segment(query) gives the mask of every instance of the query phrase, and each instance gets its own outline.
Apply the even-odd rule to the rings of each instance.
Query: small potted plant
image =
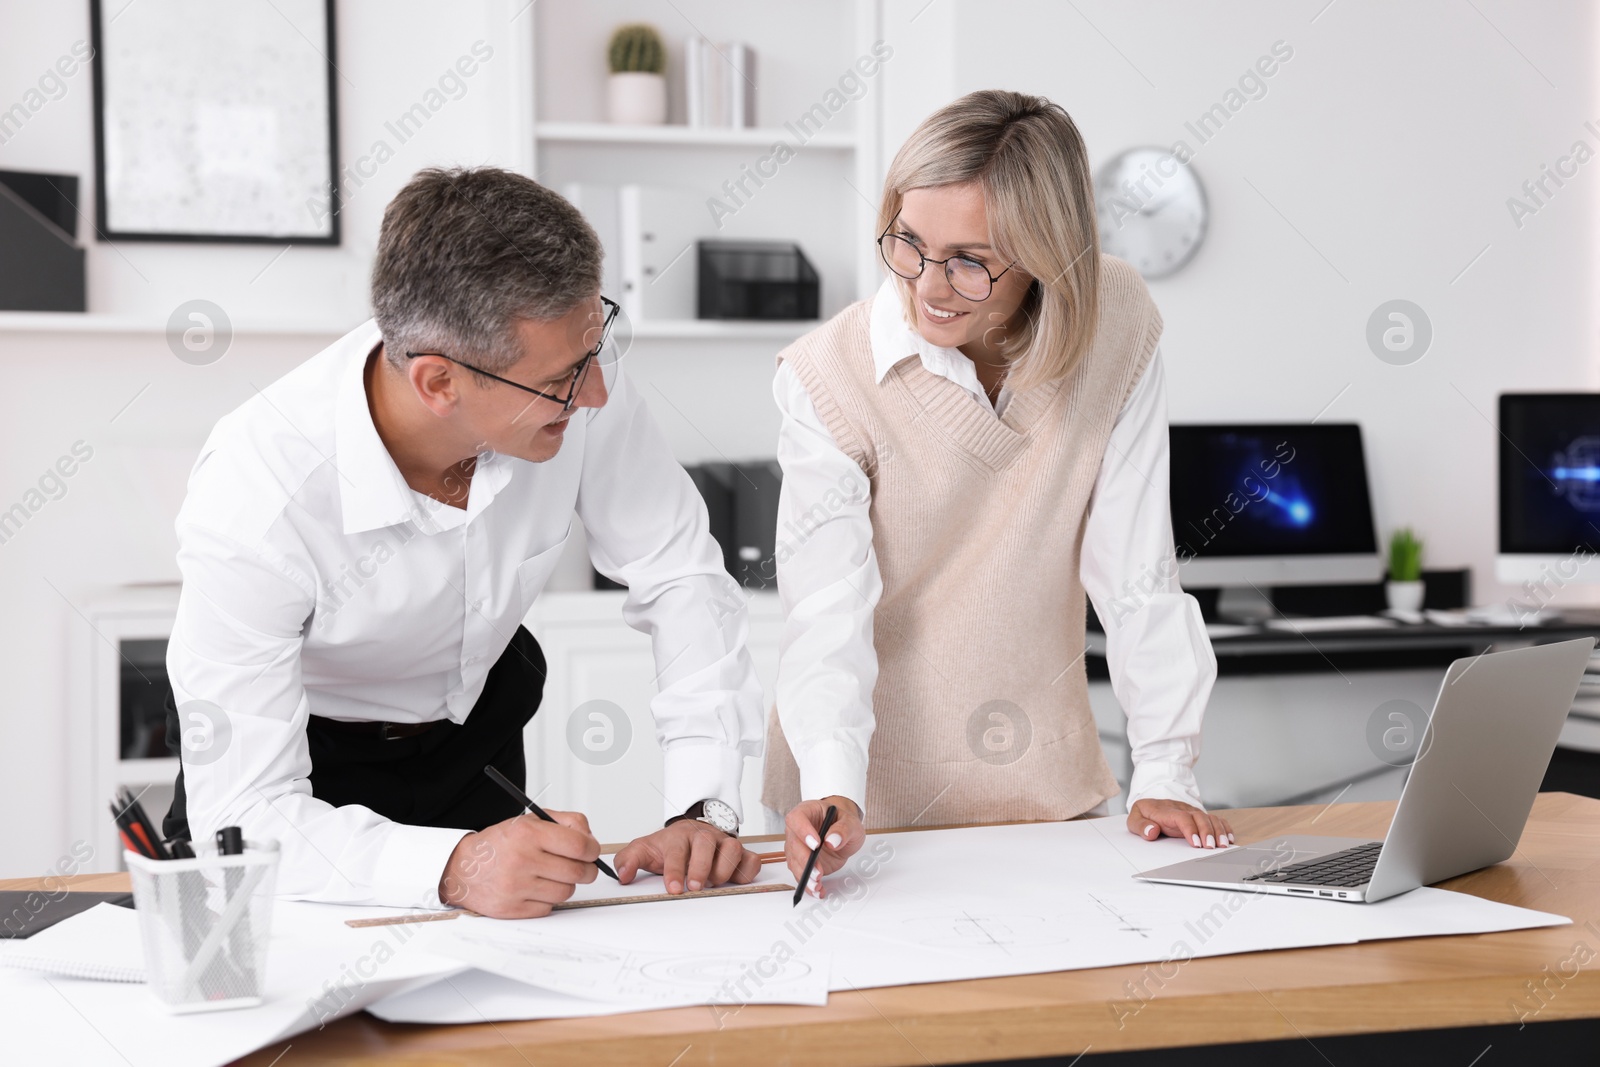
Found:
[[[642,22],[620,25],[611,36],[608,53],[610,76],[608,82],[608,118],[614,124],[658,125],[665,122],[667,109],[666,81],[663,74],[665,66],[665,49],[660,35],[654,26]]]
[[[1388,577],[1385,588],[1387,602],[1391,611],[1420,612],[1424,599],[1424,584],[1422,580],[1422,557],[1423,545],[1409,527],[1395,530],[1389,542]]]

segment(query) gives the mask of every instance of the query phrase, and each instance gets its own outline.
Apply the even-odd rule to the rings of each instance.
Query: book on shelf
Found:
[[[744,42],[712,42],[695,35],[686,41],[684,62],[687,123],[690,127],[711,128],[748,128],[756,125],[756,60],[754,51]]]

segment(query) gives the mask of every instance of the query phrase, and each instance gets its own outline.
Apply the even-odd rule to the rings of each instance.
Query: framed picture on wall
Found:
[[[337,189],[337,105],[334,0],[91,0],[98,228],[101,239],[336,245],[341,241]]]

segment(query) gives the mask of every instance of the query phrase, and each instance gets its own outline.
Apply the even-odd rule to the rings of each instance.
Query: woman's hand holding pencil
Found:
[[[835,821],[820,841],[822,847],[807,884],[802,887],[806,892],[818,897],[826,896],[822,878],[837,871],[864,844],[865,832],[860,808],[846,797],[835,796],[816,800],[802,801],[789,812],[785,820],[785,854],[790,871],[797,880],[804,878],[807,864],[819,844],[819,833],[828,808],[835,807],[837,812]]]

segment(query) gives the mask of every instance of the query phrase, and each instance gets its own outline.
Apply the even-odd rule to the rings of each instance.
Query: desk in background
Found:
[[[1486,626],[1397,625],[1391,628],[1303,633],[1268,630],[1212,638],[1219,674],[1207,710],[1197,775],[1206,806],[1227,808],[1397,799],[1408,768],[1406,754],[1384,748],[1384,732],[1396,723],[1391,712],[1409,716],[1419,732],[1450,662],[1492,650],[1600,634],[1600,625]],[[1600,797],[1600,721],[1571,717],[1543,788]],[[1111,691],[1104,656],[1105,634],[1091,631],[1086,665],[1092,704],[1103,745],[1124,788],[1131,772],[1125,718]]]

